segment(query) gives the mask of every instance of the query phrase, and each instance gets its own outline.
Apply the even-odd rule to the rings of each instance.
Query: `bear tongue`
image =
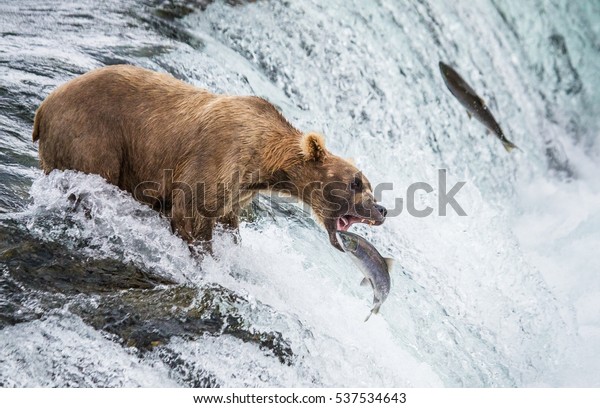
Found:
[[[349,228],[350,224],[349,219],[348,221],[347,216],[342,216],[337,219],[336,225],[336,229],[339,231],[345,231]]]
[[[339,218],[338,218],[336,227],[338,231],[347,231],[350,227],[352,225],[355,223],[366,222],[366,220],[363,220],[357,217],[355,217],[350,215],[346,215]]]

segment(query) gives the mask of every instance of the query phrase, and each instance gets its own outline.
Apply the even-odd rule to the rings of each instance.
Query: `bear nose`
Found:
[[[384,207],[378,204],[374,204],[375,209],[381,214],[383,218],[385,218],[387,214],[387,209]]]

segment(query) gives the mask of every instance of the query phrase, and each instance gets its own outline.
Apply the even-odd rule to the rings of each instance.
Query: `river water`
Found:
[[[3,0],[0,5],[0,386],[495,386],[600,386],[600,161],[600,79],[600,4],[592,1],[523,2],[515,1],[442,2],[430,0],[209,2]],[[419,219],[404,211],[377,228],[352,227],[396,261],[390,296],[377,316],[363,322],[372,302],[369,290],[359,286],[361,275],[349,258],[331,247],[323,230],[294,204],[269,205],[263,197],[254,202],[241,227],[241,243],[236,246],[228,235],[216,234],[213,255],[195,260],[164,219],[98,177],[70,172],[42,176],[31,134],[33,115],[41,100],[58,85],[93,68],[116,63],[133,64],[165,72],[213,92],[258,95],[271,100],[299,129],[323,132],[331,151],[354,160],[374,184],[393,183],[393,191],[383,192],[382,203],[393,209],[412,183],[425,182],[435,187],[432,193],[419,192],[416,207],[432,206],[433,215]],[[484,98],[509,139],[521,148],[508,155],[499,142],[467,114],[446,89],[437,67],[440,60],[453,65]],[[468,216],[459,216],[451,209],[442,217],[438,207],[438,169],[447,169],[448,186],[465,181],[456,198]]]

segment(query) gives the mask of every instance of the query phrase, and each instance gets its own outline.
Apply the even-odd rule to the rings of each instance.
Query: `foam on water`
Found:
[[[564,183],[545,178],[539,178],[530,183],[519,183],[520,202],[511,221],[512,228],[519,241],[524,255],[530,263],[543,272],[544,279],[563,305],[562,318],[574,319],[572,330],[576,331],[570,340],[568,356],[570,360],[564,365],[564,375],[560,380],[561,385],[599,386],[600,376],[598,369],[600,346],[600,278],[598,274],[600,267],[600,257],[597,253],[600,243],[600,185],[597,178],[598,170],[597,162],[575,150],[568,153],[578,164],[579,179]]]
[[[66,313],[53,315],[44,319],[3,329],[2,334],[2,351],[0,358],[2,365],[0,372],[0,384],[5,387],[176,387],[177,383],[169,379],[169,370],[160,363],[149,364],[136,357],[133,350],[124,348],[110,338],[84,324],[79,318]]]
[[[99,176],[69,171],[65,172],[53,171],[49,176],[38,178],[33,184],[30,191],[35,204],[20,215],[30,231],[41,239],[63,242],[67,246],[91,256],[115,258],[148,268],[161,275],[172,280],[182,282],[186,281],[186,275],[195,274],[198,268],[195,262],[191,259],[189,249],[183,241],[171,233],[169,222],[152,209],[133,200],[130,195],[107,183]]]

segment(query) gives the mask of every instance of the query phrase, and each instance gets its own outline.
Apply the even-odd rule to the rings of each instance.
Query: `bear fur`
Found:
[[[147,203],[171,219],[172,229],[191,244],[201,241],[210,241],[216,222],[236,230],[240,211],[259,190],[275,190],[296,196],[311,206],[317,218],[327,229],[331,243],[340,250],[335,231],[348,228],[354,222],[382,224],[386,211],[375,203],[369,182],[355,166],[327,150],[322,136],[315,133],[304,134],[292,126],[272,104],[259,97],[218,95],[183,82],[169,75],[127,65],[116,65],[93,70],[58,87],[42,103],[36,112],[33,129],[33,142],[39,141],[39,156],[43,172],[69,169],[100,175],[109,182],[131,193],[137,200]]]

